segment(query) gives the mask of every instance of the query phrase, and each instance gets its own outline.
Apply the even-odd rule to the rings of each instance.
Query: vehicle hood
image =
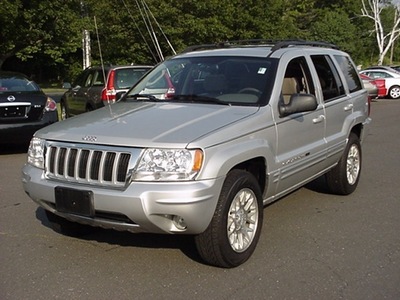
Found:
[[[51,140],[110,145],[145,147],[184,147],[188,144],[221,128],[245,118],[257,112],[260,108],[256,107],[230,106],[226,105],[181,103],[120,102],[109,106],[68,119],[46,127],[37,132],[36,136]],[[225,139],[233,138],[230,136]]]

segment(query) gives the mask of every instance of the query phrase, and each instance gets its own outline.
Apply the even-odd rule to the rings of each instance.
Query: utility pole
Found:
[[[85,29],[83,31],[82,43],[83,55],[83,69],[87,69],[86,68],[91,66],[91,51],[90,34],[89,30]],[[88,14],[84,3],[83,0],[80,1],[82,16],[83,18],[87,18]]]
[[[83,69],[90,67],[91,63],[91,53],[90,38],[90,34],[89,30],[84,29],[83,32],[82,46],[83,50]]]

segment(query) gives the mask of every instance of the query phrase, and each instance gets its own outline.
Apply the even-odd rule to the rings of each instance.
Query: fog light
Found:
[[[185,230],[187,227],[186,223],[185,222],[184,218],[175,215],[173,218],[173,222],[177,229],[181,230]]]

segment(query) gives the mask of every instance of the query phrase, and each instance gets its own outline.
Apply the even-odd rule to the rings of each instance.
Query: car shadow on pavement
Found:
[[[305,188],[315,192],[317,193],[330,194],[331,194],[329,190],[328,189],[325,176],[323,175],[322,175],[304,186]]]
[[[200,263],[204,263],[201,259],[195,247],[194,237],[190,235],[178,235],[139,233],[134,233],[98,228],[94,228],[94,230],[90,233],[75,237],[87,241],[92,241],[125,247],[154,248],[154,249],[163,248],[178,249],[189,258]],[[36,218],[45,226],[53,230],[50,224],[43,208],[38,207],[36,211]],[[62,234],[57,232],[57,234],[63,235]]]

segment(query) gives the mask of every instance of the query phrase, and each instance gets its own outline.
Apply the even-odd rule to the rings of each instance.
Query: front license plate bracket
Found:
[[[94,217],[94,199],[92,191],[75,189],[56,186],[55,189],[55,196],[56,210],[63,213],[67,213],[90,217]]]

